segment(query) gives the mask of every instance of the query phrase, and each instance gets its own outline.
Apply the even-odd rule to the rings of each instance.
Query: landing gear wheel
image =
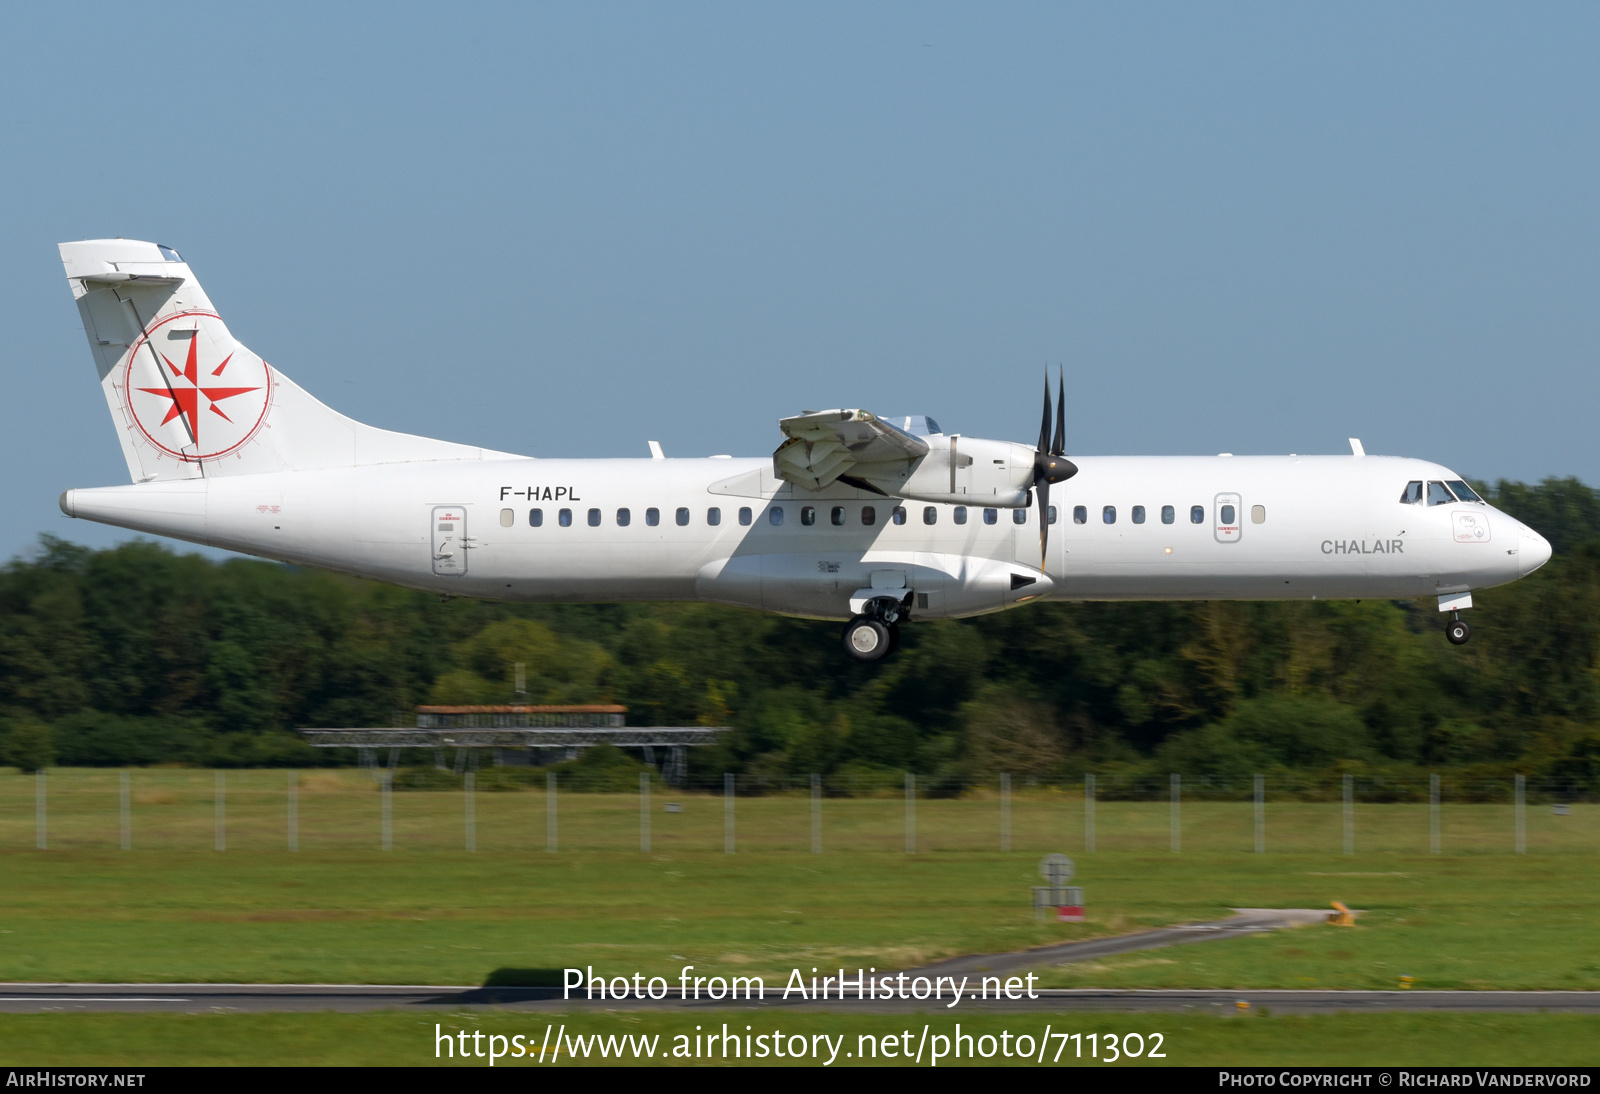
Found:
[[[1453,644],[1462,645],[1469,641],[1471,634],[1471,629],[1468,623],[1460,619],[1452,619],[1447,623],[1446,630],[1447,639]]]
[[[900,645],[901,637],[901,628],[899,623],[892,623],[888,625],[890,639],[889,654],[897,651]]]
[[[846,653],[853,659],[860,662],[874,662],[886,656],[893,648],[894,642],[890,626],[870,617],[858,616],[847,624],[843,632],[843,643]]]

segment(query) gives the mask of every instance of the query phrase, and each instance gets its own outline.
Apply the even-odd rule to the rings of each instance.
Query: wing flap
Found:
[[[780,420],[780,428],[788,438],[773,454],[774,472],[780,478],[810,490],[819,490],[843,478],[877,477],[888,471],[903,472],[930,452],[929,445],[922,439],[897,428],[866,411],[839,409],[798,415]]]

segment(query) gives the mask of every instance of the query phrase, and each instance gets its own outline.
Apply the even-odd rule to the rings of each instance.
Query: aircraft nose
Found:
[[[1525,528],[1521,534],[1519,550],[1519,562],[1522,575],[1526,575],[1536,570],[1547,562],[1552,556],[1551,544],[1540,534]]]

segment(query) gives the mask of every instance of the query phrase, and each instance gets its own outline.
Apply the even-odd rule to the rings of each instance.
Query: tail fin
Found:
[[[500,458],[507,454],[365,426],[327,407],[234,339],[179,253],[156,243],[116,239],[62,243],[59,248],[133,482],[413,461]]]

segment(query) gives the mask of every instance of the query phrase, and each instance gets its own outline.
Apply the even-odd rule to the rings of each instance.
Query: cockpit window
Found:
[[[1420,504],[1423,499],[1423,481],[1412,481],[1407,484],[1400,499],[1401,503],[1414,504]]]
[[[1482,500],[1465,482],[1458,480],[1450,480],[1447,484],[1457,497],[1463,502],[1481,502]]]
[[[158,249],[165,261],[178,262],[182,262],[181,257],[177,251],[167,246],[158,244]]]
[[[1431,506],[1452,503],[1456,500],[1444,483],[1430,480],[1427,484],[1427,503]]]

